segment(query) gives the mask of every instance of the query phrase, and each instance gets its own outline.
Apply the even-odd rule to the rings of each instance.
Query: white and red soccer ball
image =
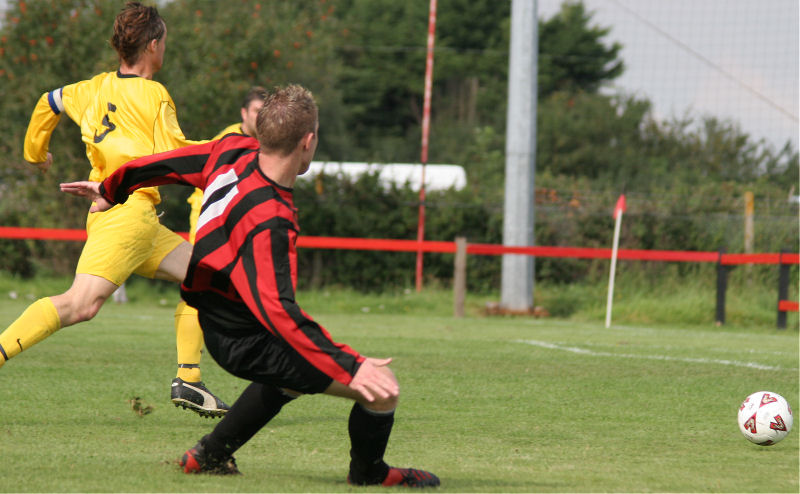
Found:
[[[766,446],[773,445],[786,437],[792,428],[793,422],[792,411],[788,403],[783,397],[776,393],[768,391],[759,391],[748,396],[739,408],[738,417],[738,425],[743,435],[750,441],[759,445]]]

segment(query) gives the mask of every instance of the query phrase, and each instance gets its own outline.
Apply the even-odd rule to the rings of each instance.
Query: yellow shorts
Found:
[[[160,224],[156,215],[154,206],[149,197],[133,193],[126,202],[101,213],[89,213],[87,219],[87,239],[77,265],[76,274],[89,274],[102,277],[117,285],[121,285],[134,273],[153,279],[159,265],[168,254],[184,241],[179,235]]]

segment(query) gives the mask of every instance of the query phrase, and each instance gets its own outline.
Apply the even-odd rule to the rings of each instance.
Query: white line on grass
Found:
[[[735,353],[740,354],[745,352],[754,356],[764,356],[767,358],[772,355],[783,357],[793,357],[797,360],[797,352],[792,353],[788,352],[772,351],[765,351],[751,348],[746,350],[732,350],[715,348],[715,351],[721,353]],[[674,345],[646,345],[646,349],[653,350],[660,350],[671,351],[676,350],[680,351],[688,348]],[[586,347],[606,347],[610,346],[606,344],[596,344],[583,342],[582,345]],[[629,347],[632,348],[640,347],[643,345],[636,345]]]
[[[691,363],[716,364],[750,368],[761,370],[766,370],[777,371],[786,370],[797,371],[797,368],[785,368],[749,362],[743,362],[731,360],[708,359],[700,358],[676,357],[661,355],[623,354],[608,352],[600,352],[577,347],[565,346],[547,342],[534,340],[512,340],[515,342],[536,346],[549,349],[565,351],[577,354],[599,357],[611,357],[655,360],[668,361],[677,361]]]

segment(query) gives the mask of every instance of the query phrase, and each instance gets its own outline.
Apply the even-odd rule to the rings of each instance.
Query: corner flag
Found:
[[[623,214],[626,210],[626,204],[625,195],[621,194],[616,204],[613,215],[615,222],[615,228],[613,238],[613,242],[609,280],[605,326],[606,328],[610,328],[615,276],[616,264],[618,253],[618,248],[621,224]]]
[[[626,210],[626,202],[625,195],[623,194],[618,198],[613,215],[614,219],[617,219],[620,213],[624,213]]]

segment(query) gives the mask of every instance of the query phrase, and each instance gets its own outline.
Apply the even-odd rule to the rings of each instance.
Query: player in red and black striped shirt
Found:
[[[389,467],[383,460],[399,395],[397,380],[387,366],[392,360],[366,358],[345,344],[334,342],[328,332],[300,309],[295,300],[297,273],[296,239],[299,229],[291,191],[297,177],[307,171],[317,146],[318,112],[311,93],[297,85],[276,89],[267,98],[257,120],[257,139],[233,134],[222,139],[131,161],[100,184],[91,182],[62,183],[63,191],[90,197],[97,203],[91,209],[101,211],[123,201],[139,187],[178,183],[204,189],[203,204],[197,227],[196,242],[181,293],[188,304],[197,308],[208,351],[219,364],[234,375],[252,381],[219,424],[193,448],[186,452],[180,462],[186,472],[239,473],[231,455],[278,413],[284,404],[303,393],[324,393],[356,400],[348,424],[351,441],[351,458],[348,482],[361,485],[374,484],[419,487],[439,485],[439,479],[427,471]]]

